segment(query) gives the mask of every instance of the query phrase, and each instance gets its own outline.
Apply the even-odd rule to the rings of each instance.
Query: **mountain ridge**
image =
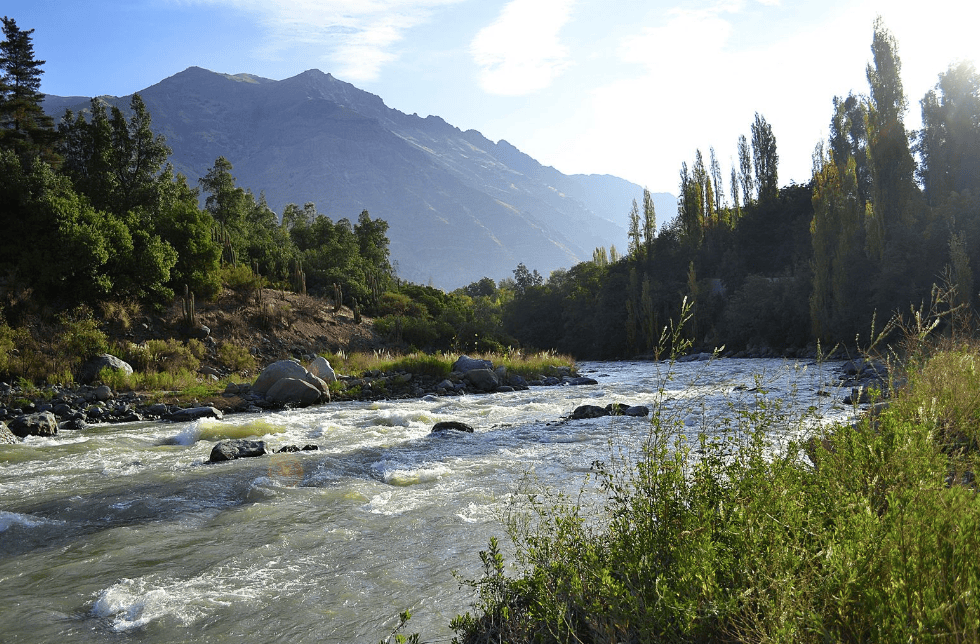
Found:
[[[626,219],[631,199],[641,197],[642,187],[609,175],[566,175],[533,159],[505,140],[492,142],[476,130],[461,130],[437,116],[409,115],[387,106],[383,99],[314,68],[280,81],[247,74],[222,74],[199,67],[190,67],[139,92],[150,111],[155,132],[164,135],[173,151],[170,162],[194,184],[221,155],[230,161],[238,184],[264,196],[271,208],[280,214],[287,203],[315,202],[318,212],[334,219],[354,220],[363,209],[388,222],[391,253],[401,278],[452,289],[486,277],[501,279],[521,263],[544,274],[589,258],[598,246],[626,248]],[[57,119],[68,109],[86,110],[89,98],[48,96],[44,108]],[[99,97],[125,111],[130,97]],[[659,215],[661,221],[674,217],[674,211]]]

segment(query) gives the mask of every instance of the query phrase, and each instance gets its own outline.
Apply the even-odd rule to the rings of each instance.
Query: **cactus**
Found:
[[[354,322],[359,325],[361,322],[361,315],[359,307],[356,299],[352,299],[352,306],[354,318]]]
[[[182,298],[182,310],[184,323],[188,328],[192,328],[196,326],[196,315],[194,293],[190,291],[188,285],[185,284],[184,296]]]
[[[295,292],[305,295],[307,294],[305,273],[303,270],[301,261],[297,259],[293,259],[292,278],[293,285]]]
[[[237,254],[232,245],[231,237],[223,223],[212,229],[212,241],[221,246],[221,255],[220,259],[222,264],[229,263],[237,268]]]
[[[333,284],[334,294],[334,312],[336,313],[340,311],[343,301],[343,295],[342,288],[339,284],[335,283]]]

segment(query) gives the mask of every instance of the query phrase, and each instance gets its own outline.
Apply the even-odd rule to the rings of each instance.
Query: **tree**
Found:
[[[645,255],[647,258],[651,257],[654,240],[656,236],[657,228],[655,206],[650,191],[645,188],[643,192],[643,234],[645,250]]]
[[[778,157],[775,138],[772,132],[772,128],[760,114],[756,112],[754,122],[751,128],[752,132],[752,144],[753,162],[758,190],[758,198],[761,203],[773,203],[778,195]]]
[[[960,62],[941,74],[934,90],[929,91],[921,102],[923,129],[917,134],[915,150],[921,159],[918,174],[928,204],[937,205],[949,197],[950,193],[968,190],[972,193],[980,192],[980,76],[970,62]]]
[[[392,271],[390,261],[389,240],[387,236],[388,222],[382,219],[376,219],[372,220],[367,210],[363,210],[359,216],[358,222],[354,227],[355,236],[357,237],[360,256],[367,270],[372,272],[379,276],[390,276]]]
[[[530,288],[543,285],[543,277],[539,274],[537,270],[531,271],[521,262],[515,270],[513,271],[517,293],[523,295],[527,293]]]
[[[748,206],[752,202],[755,193],[754,188],[755,184],[752,172],[752,159],[750,147],[748,141],[744,135],[740,135],[738,142],[738,151],[739,159],[740,179],[742,191],[742,202],[744,206]]]
[[[39,90],[44,60],[36,60],[31,36],[35,30],[21,30],[13,18],[3,17],[2,21],[3,41],[0,45],[0,147],[14,150],[22,160],[32,156],[40,156],[51,163],[55,159],[52,148],[55,139],[54,124],[52,119],[44,113],[42,106],[44,96]]]
[[[629,241],[628,252],[632,258],[638,259],[642,245],[643,234],[641,230],[639,207],[636,200],[633,199],[631,209],[629,213],[629,224],[628,237]]]
[[[897,234],[911,230],[915,215],[912,201],[917,191],[914,181],[914,165],[903,120],[907,105],[901,79],[901,63],[897,50],[897,43],[879,16],[875,22],[872,46],[873,62],[867,66],[867,76],[870,87],[870,97],[868,113],[868,153],[871,178],[873,208],[870,212],[868,242],[870,251],[879,261],[884,257],[886,244]]]
[[[723,204],[723,180],[720,166],[715,153],[714,147],[710,147],[710,170],[711,178],[715,200],[715,208],[716,212],[722,210]]]
[[[840,172],[844,173],[849,159],[854,159],[858,190],[863,205],[870,198],[871,186],[871,179],[867,153],[868,137],[867,124],[868,110],[867,101],[861,97],[850,94],[844,99],[835,96],[833,100],[834,114],[831,121],[829,143],[831,152]]]
[[[131,117],[127,119],[121,110],[114,106],[107,113],[106,104],[97,98],[91,100],[91,118],[87,121],[81,112],[76,116],[69,109],[59,125],[60,142],[59,151],[64,159],[63,170],[73,181],[77,189],[87,195],[96,207],[120,215],[140,207],[154,213],[159,207],[162,183],[170,180],[171,172],[164,172],[165,163],[171,152],[162,135],[155,135],[152,130],[150,114],[139,94],[134,94],[130,102]]]
[[[680,195],[678,203],[678,219],[684,240],[692,247],[697,248],[701,243],[703,236],[703,195],[700,181],[698,176],[689,172],[686,162],[682,162],[680,174]]]
[[[732,204],[730,222],[730,224],[733,228],[741,217],[741,207],[739,197],[739,181],[740,179],[738,171],[733,164],[731,171],[731,180],[730,187],[732,200]]]

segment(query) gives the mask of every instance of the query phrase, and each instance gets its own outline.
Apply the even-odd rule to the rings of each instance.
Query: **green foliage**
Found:
[[[130,344],[118,348],[120,357],[133,366],[134,371],[150,374],[155,373],[164,373],[175,375],[185,372],[194,373],[200,366],[200,361],[205,352],[202,343],[193,339],[185,343],[173,339],[165,340],[148,340],[141,345]]]
[[[218,344],[218,358],[223,366],[233,371],[239,372],[254,369],[257,365],[254,357],[246,348],[227,342],[223,342]]]

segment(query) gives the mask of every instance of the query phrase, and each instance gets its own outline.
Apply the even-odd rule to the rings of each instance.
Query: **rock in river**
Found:
[[[243,439],[235,439],[218,442],[213,448],[208,462],[213,463],[234,460],[242,458],[262,456],[266,453],[265,442]]]

